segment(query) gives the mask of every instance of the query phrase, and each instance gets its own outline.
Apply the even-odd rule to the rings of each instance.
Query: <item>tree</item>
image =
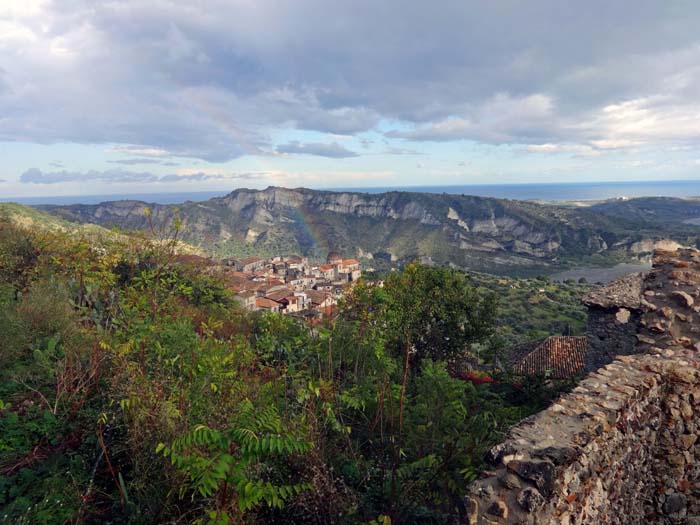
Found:
[[[470,285],[464,273],[448,268],[435,268],[413,263],[407,266],[403,272],[391,274],[385,285],[389,323],[395,338],[396,348],[402,353],[407,344],[410,348],[412,366],[417,369],[423,359],[448,360],[463,354],[472,343],[482,341],[493,333],[497,302],[493,294],[480,292]]]

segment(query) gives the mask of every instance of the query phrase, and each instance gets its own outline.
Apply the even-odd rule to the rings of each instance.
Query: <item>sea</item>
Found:
[[[565,201],[594,201],[618,198],[653,197],[657,196],[674,197],[700,197],[700,181],[669,181],[545,183],[433,186],[396,186],[374,187],[318,188],[331,191],[348,191],[372,193],[380,193],[392,191],[421,192],[443,194],[469,195],[509,199],[558,202]],[[0,201],[11,201],[29,205],[52,204],[56,205],[81,204],[95,204],[107,201],[129,199],[161,204],[175,204],[187,201],[203,201],[213,197],[225,195],[236,188],[224,191],[141,193],[100,195],[16,197],[0,197]]]

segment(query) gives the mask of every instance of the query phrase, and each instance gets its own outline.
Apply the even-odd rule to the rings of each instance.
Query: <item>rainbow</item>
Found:
[[[328,236],[323,226],[316,221],[312,215],[303,208],[292,208],[292,218],[300,227],[301,233],[298,237],[299,242],[304,248],[310,256],[315,257],[325,258],[330,247],[328,243]]]

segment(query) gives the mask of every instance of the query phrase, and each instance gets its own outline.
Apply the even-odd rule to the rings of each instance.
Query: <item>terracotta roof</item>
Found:
[[[254,283],[250,280],[251,274],[242,272],[224,271],[223,276],[228,287],[233,290],[237,292],[246,289],[251,289]]]
[[[255,291],[249,290],[245,290],[237,293],[236,295],[242,298],[248,298],[257,295]]]
[[[515,373],[523,375],[546,375],[553,379],[567,379],[575,376],[583,372],[585,368],[585,361],[587,350],[587,337],[559,336],[552,336],[547,338],[513,367]]]
[[[359,263],[360,262],[355,259],[346,259],[342,261],[342,264],[343,266],[358,265]]]
[[[506,351],[505,360],[508,368],[513,369],[528,355],[546,341],[546,338],[539,338],[541,339],[532,340],[509,347]]]
[[[236,260],[243,265],[247,265],[253,263],[260,262],[258,261],[263,261],[263,259],[258,257],[252,256],[253,257],[248,257]],[[232,259],[235,260],[237,259]]]
[[[266,293],[266,297],[278,302],[284,299],[290,295],[290,290],[288,289],[279,289],[281,290],[268,291],[270,292]]]
[[[316,290],[307,290],[306,292],[311,300],[312,304],[320,304],[330,296],[329,292],[325,292]]]
[[[256,299],[256,307],[261,308],[279,308],[280,304],[270,299],[264,297],[260,297]]]
[[[322,271],[325,271],[329,270],[334,269],[335,265],[331,264],[324,264],[326,265],[322,265],[318,268]]]
[[[276,279],[267,279],[263,281],[251,282],[249,288],[254,290],[261,291],[266,293],[270,291],[274,291],[276,289],[285,289],[287,288],[284,282],[280,280]]]

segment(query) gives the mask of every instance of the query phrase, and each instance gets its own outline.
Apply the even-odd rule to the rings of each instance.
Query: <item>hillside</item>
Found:
[[[56,232],[78,232],[90,235],[112,237],[118,234],[96,224],[84,223],[86,224],[79,224],[63,219],[58,216],[50,214],[34,208],[14,203],[0,203],[0,216],[5,217],[15,224],[25,227],[37,228],[45,231]]]
[[[507,347],[546,337],[550,335],[581,335],[585,333],[587,314],[581,298],[592,288],[589,284],[575,281],[557,282],[542,277],[534,278],[505,278],[477,272],[467,272],[467,279],[479,291],[492,293],[498,298],[499,314],[496,323],[499,329],[499,334]]]
[[[625,200],[614,200],[598,203],[592,206],[592,210],[614,218],[620,218],[626,220],[637,220],[660,225],[666,225],[700,218],[700,198],[694,198],[682,199],[666,197],[648,197]]]
[[[67,233],[76,235],[89,240],[100,241],[118,241],[125,242],[133,239],[128,235],[115,229],[100,225],[95,222],[78,222],[65,219],[57,214],[51,214],[36,208],[10,202],[0,204],[0,219],[5,219],[14,224],[23,228],[52,233]],[[177,241],[177,249],[178,253],[201,254],[202,251],[183,241]]]
[[[470,482],[489,469],[485,455],[514,424],[548,406],[572,381],[545,383],[542,377],[505,374],[495,366],[513,353],[510,345],[554,334],[582,334],[586,317],[580,299],[589,287],[577,282],[553,283],[544,278],[516,279],[417,264],[387,274],[381,286],[361,280],[348,290],[333,317],[311,325],[292,315],[242,309],[222,271],[196,257],[172,257],[171,245],[149,241],[149,235],[118,235],[123,242],[107,242],[97,250],[94,239],[62,229],[83,228],[23,207],[11,207],[15,220],[7,220],[10,210],[0,215],[0,417],[0,509],[3,523],[103,523],[108,516],[114,524],[167,523],[377,523],[376,517],[393,513],[392,523],[464,523],[463,501]]]
[[[483,471],[485,454],[513,424],[545,407],[560,389],[543,389],[539,379],[461,375],[449,365],[479,352],[479,362],[492,363],[502,338],[520,334],[503,326],[493,282],[477,287],[480,277],[449,269],[412,264],[388,275],[381,287],[360,281],[349,291],[332,319],[312,326],[290,315],[242,309],[221,272],[205,270],[199,258],[173,258],[170,248],[140,236],[97,249],[93,239],[16,224],[0,218],[0,523],[60,525],[110,523],[114,525],[155,524],[369,524],[391,511],[391,523],[463,523],[463,498],[469,482]],[[533,295],[535,283],[526,283],[507,297]],[[536,319],[543,327],[560,319]]]
[[[613,262],[649,252],[657,240],[672,239],[684,244],[697,242],[697,226],[682,222],[700,216],[700,202],[680,199],[638,199],[627,201],[610,201],[587,207],[552,206],[529,202],[459,195],[398,192],[373,194],[270,187],[264,190],[239,189],[225,196],[201,202],[186,202],[178,206],[150,204],[138,201],[116,201],[92,205],[48,206],[43,209],[66,220],[129,229],[146,229],[149,220],[164,229],[179,217],[184,223],[183,239],[218,256],[255,255],[296,252],[321,258],[331,249],[374,260],[372,264],[380,267],[421,257],[439,263],[495,273],[544,273],[573,264]]]

